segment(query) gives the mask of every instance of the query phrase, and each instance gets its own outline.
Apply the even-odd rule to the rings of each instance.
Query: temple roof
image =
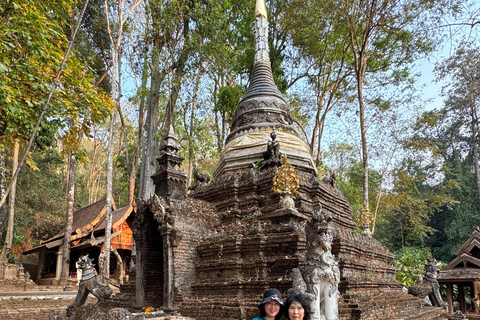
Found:
[[[124,222],[130,215],[134,209],[134,207],[132,206],[128,206],[121,208],[112,212],[112,229],[116,228]],[[93,231],[95,232],[105,230],[105,215],[103,218],[98,224]]]
[[[105,230],[105,223],[106,201],[107,200],[103,199],[73,213],[72,235],[71,240],[73,241],[87,236],[94,232],[96,233]],[[36,252],[44,248],[50,249],[62,245],[64,240],[65,232],[63,231],[45,241],[41,241],[41,245],[23,252],[24,255]],[[112,229],[115,229],[127,219],[134,209],[132,205],[115,210],[115,205],[112,203],[114,211],[112,213]]]
[[[463,268],[459,269],[455,269],[448,271],[444,271],[442,269],[437,277],[438,282],[462,281],[473,281],[477,279],[480,279],[480,268]]]
[[[288,111],[287,101],[276,85],[274,80],[268,53],[268,22],[265,0],[257,0],[255,12],[255,57],[254,62],[245,96],[240,100],[235,111],[231,128],[225,142],[225,147],[220,159],[213,173],[213,177],[218,177],[226,173],[240,172],[250,170],[253,164],[263,159],[263,154],[270,139],[270,132],[275,129],[280,143],[280,152],[286,154],[291,164],[302,172],[316,175],[317,171],[310,153],[310,149],[306,140],[297,130],[294,122]]]
[[[455,251],[456,257],[445,267],[441,270],[438,276],[438,280],[441,281],[467,280],[480,279],[480,231],[477,226],[473,231],[470,237],[459,249]]]
[[[480,231],[479,227],[477,227],[473,230],[472,234],[466,242],[458,249],[454,252],[455,255],[459,255],[463,252],[472,252],[472,251],[475,247],[480,248]],[[476,253],[476,257],[480,258],[480,252]]]
[[[98,225],[103,218],[106,212],[106,199],[103,199],[87,206],[73,213],[72,234],[72,241],[82,236],[87,234],[92,231],[94,227]],[[42,244],[50,242],[60,238],[64,239],[63,238],[66,232],[62,231],[56,235],[51,238],[41,242]],[[115,205],[116,204],[112,203],[113,210],[115,210]]]

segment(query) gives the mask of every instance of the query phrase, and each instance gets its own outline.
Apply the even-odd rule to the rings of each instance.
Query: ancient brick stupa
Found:
[[[285,295],[292,286],[292,269],[300,267],[305,259],[308,247],[305,226],[318,208],[333,218],[333,233],[332,252],[340,270],[339,319],[443,319],[443,308],[424,307],[423,301],[403,292],[401,284],[395,280],[395,271],[392,265],[394,257],[377,240],[358,234],[351,218],[351,209],[346,199],[334,186],[319,179],[307,145],[295,128],[288,112],[287,102],[274,83],[268,55],[268,31],[267,11],[263,0],[257,0],[255,16],[256,50],[255,60],[246,94],[238,104],[230,133],[225,142],[225,147],[210,183],[199,183],[187,197],[184,192],[185,176],[178,170],[181,159],[176,146],[172,127],[166,138],[159,161],[159,170],[155,176],[156,194],[148,201],[140,202],[134,222],[134,236],[137,250],[136,285],[126,285],[123,291],[132,295],[124,300],[139,308],[150,306],[198,319],[250,320],[258,314],[257,304],[264,289],[276,287]],[[281,204],[285,199],[273,191],[273,179],[279,163],[280,154],[285,155],[298,174],[298,193],[290,207]],[[260,164],[261,170],[252,170],[253,163]]]

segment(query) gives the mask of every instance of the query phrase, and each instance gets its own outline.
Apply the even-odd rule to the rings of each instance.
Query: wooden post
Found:
[[[470,297],[471,301],[470,312],[475,312],[476,309],[475,304],[474,297],[475,299],[475,294],[474,289],[473,282],[471,282],[469,283],[470,291]]]
[[[452,282],[447,282],[446,284],[447,294],[448,312],[450,313],[454,313],[453,306],[453,286]]]
[[[458,285],[459,297],[460,311],[465,314],[467,313],[465,299],[464,290],[464,286],[462,282],[459,282]]]
[[[41,279],[41,275],[45,262],[45,257],[46,249],[43,249],[39,251],[39,260],[37,268],[37,279]]]

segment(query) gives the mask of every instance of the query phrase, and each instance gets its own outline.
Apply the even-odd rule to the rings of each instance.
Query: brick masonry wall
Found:
[[[163,265],[164,261],[163,254],[163,239],[158,229],[158,223],[154,220],[153,215],[149,210],[141,214],[143,219],[141,225],[136,227],[141,229],[136,231],[134,234],[137,247],[137,261],[142,262],[136,265],[142,268],[141,272],[137,272],[137,276],[142,282],[141,286],[143,290],[144,300],[144,306],[160,307],[163,303]]]
[[[162,205],[165,209],[165,214],[159,213],[157,209],[146,206],[138,212],[134,222],[135,228],[134,235],[137,246],[137,256],[140,255],[141,270],[137,270],[136,276],[142,288],[144,297],[144,306],[163,307],[163,284],[164,273],[163,238],[160,234],[159,228],[167,226],[171,231],[171,244],[173,248],[174,300],[176,304],[181,304],[183,297],[191,295],[191,286],[194,281],[195,273],[195,263],[197,259],[197,253],[196,248],[205,233],[213,229],[213,226],[218,225],[220,220],[213,206],[203,201],[188,198],[184,201],[174,200],[167,202],[162,197]]]
[[[188,198],[184,203],[178,202],[178,206],[174,205],[170,208],[175,217],[174,227],[176,232],[176,236],[174,242],[174,293],[176,304],[181,304],[184,297],[188,297],[192,296],[192,292],[191,287],[196,277],[195,264],[198,260],[197,247],[206,233],[210,232],[214,226],[218,224],[220,220],[213,207],[204,202]]]

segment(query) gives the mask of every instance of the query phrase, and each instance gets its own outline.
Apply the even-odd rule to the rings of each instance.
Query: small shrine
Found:
[[[458,310],[465,314],[468,319],[480,319],[478,315],[480,308],[480,228],[476,227],[473,231],[470,237],[459,249],[455,251],[456,258],[451,261],[448,265],[441,270],[437,278],[440,284],[446,284],[448,311],[451,315]],[[453,293],[458,291],[458,295]]]
[[[75,266],[75,262],[80,256],[87,255],[93,259],[95,265],[98,266],[98,258],[104,247],[105,227],[106,199],[102,199],[73,213],[73,219],[71,241],[71,256],[69,270],[69,274],[72,279],[76,279],[77,275]],[[39,258],[37,273],[31,276],[37,284],[52,285],[59,283],[60,279],[63,254],[63,248],[65,233],[61,232],[48,240],[42,241],[40,245],[22,253],[24,255],[38,253]],[[134,206],[128,206],[115,210],[115,204],[113,204],[112,221],[112,233],[111,246],[118,251],[123,266],[122,270],[128,270],[133,248],[133,232],[132,227]],[[115,268],[117,265],[116,257],[112,255],[113,263],[111,263],[110,277],[117,279],[120,277],[120,270]]]

